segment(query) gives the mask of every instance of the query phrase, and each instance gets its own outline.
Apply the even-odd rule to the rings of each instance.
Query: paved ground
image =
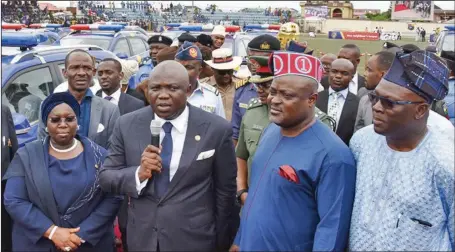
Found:
[[[328,39],[326,35],[321,35],[316,38],[311,38],[307,36],[309,35],[301,36],[300,41],[307,41],[310,47],[316,51],[312,54],[318,57],[321,55],[320,52],[326,53],[330,52],[336,54],[339,50],[344,44],[352,43],[358,45],[362,53],[366,53],[373,54],[381,50],[384,43],[384,41],[369,41],[347,40],[340,40]],[[408,44],[410,43],[415,44],[424,50],[428,43],[426,42],[416,42],[412,39],[407,38],[403,38],[403,40],[397,41],[391,41],[398,45]],[[361,62],[358,69],[360,74],[363,74],[365,61],[365,56],[361,58]]]

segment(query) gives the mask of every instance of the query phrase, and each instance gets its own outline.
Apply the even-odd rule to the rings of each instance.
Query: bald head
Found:
[[[337,56],[336,55],[331,53],[326,53],[328,54],[324,54],[320,59],[321,61],[326,60],[331,60],[332,63],[336,58],[337,60]]]
[[[324,55],[320,58],[320,60],[323,66],[324,70],[324,76],[327,76],[329,74],[332,62],[338,57],[336,55],[331,53],[328,53]]]
[[[343,58],[339,58],[341,59],[337,59],[332,62],[332,68],[336,67],[337,68],[341,67],[345,69],[350,71],[353,76],[355,73],[355,68],[351,61],[348,60]]]
[[[187,71],[183,65],[175,61],[163,61],[155,67],[151,73],[148,86],[149,87],[148,94],[151,106],[153,110],[157,115],[159,117],[166,120],[171,120],[177,118],[185,109],[187,101],[187,96],[186,94],[189,88],[189,76]]]
[[[183,65],[178,62],[173,60],[172,60],[162,62],[155,67],[152,71],[149,78],[149,82],[157,82],[176,83],[181,84],[188,87],[189,85],[189,77],[187,71]]]

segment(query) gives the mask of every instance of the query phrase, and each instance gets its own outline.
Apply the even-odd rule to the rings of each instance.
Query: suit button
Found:
[[[153,227],[153,231],[156,232],[158,231],[157,227]]]

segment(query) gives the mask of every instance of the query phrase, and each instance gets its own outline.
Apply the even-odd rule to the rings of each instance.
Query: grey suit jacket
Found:
[[[356,119],[355,124],[354,132],[362,128],[371,124],[373,119],[372,112],[372,105],[368,97],[369,96],[364,95],[360,100]]]
[[[151,142],[150,122],[155,117],[151,107],[146,107],[128,114],[121,116],[116,125],[112,137],[108,155],[100,172],[100,185],[105,191],[129,196],[129,202],[127,230],[128,251],[156,251],[158,243],[161,251],[213,251],[221,248],[225,250],[229,249],[229,219],[235,205],[236,181],[237,170],[234,147],[232,140],[232,129],[229,123],[221,117],[204,111],[189,104],[189,118],[183,152],[180,161],[179,167],[170,184],[168,190],[160,200],[154,195],[154,185],[153,176],[149,187],[145,188],[139,196],[136,189],[135,174],[140,164],[142,152]],[[208,159],[197,160],[199,153],[215,149],[214,155]]]
[[[115,124],[120,115],[118,107],[106,100],[101,98],[94,95],[91,102],[90,121],[88,137],[90,139],[102,147],[107,149],[109,144],[109,139],[112,134]],[[44,123],[40,120],[39,128],[38,139],[43,139],[48,135],[45,131],[45,127]],[[41,107],[40,112],[39,118],[41,118]],[[100,127],[104,127],[104,131],[103,129],[102,132]]]
[[[358,98],[360,99],[364,96],[368,94],[369,91],[364,87],[363,87],[359,89],[357,95]]]

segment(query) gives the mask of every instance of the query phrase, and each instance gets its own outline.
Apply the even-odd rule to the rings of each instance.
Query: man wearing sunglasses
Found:
[[[443,131],[429,123],[431,102],[444,99],[448,92],[449,71],[442,59],[430,52],[419,50],[409,54],[397,53],[390,69],[369,97],[373,107],[373,124],[358,131],[351,140],[350,147],[357,162],[357,176],[355,198],[351,221],[349,250],[354,251],[455,251],[454,210],[454,131]]]
[[[228,48],[222,48],[212,51],[212,59],[204,62],[213,68],[214,74],[215,83],[209,81],[209,84],[213,85],[220,92],[225,112],[225,118],[229,121],[231,121],[232,113],[232,109],[235,91],[234,84],[232,80],[234,69],[240,65],[242,60],[241,57],[235,56],[232,55],[232,50]]]

